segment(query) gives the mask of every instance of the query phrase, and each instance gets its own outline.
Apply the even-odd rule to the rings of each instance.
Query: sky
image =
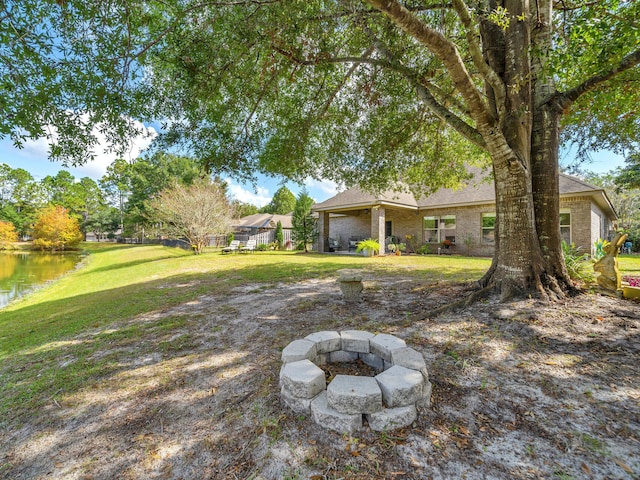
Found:
[[[118,156],[114,153],[104,153],[104,147],[97,147],[95,151],[97,157],[94,161],[78,167],[66,167],[60,163],[50,161],[47,154],[48,144],[44,138],[37,141],[26,141],[23,149],[17,149],[10,140],[4,139],[0,141],[0,163],[6,163],[12,168],[21,168],[27,170],[37,181],[49,175],[55,175],[61,170],[67,170],[77,179],[89,177],[97,181],[106,173],[106,169]],[[228,184],[228,190],[232,198],[261,207],[269,203],[275,193],[283,184],[279,179],[259,175],[259,181],[255,188],[252,184],[241,183],[229,177],[223,178]],[[337,186],[334,182],[309,179],[303,182],[310,196],[317,202],[321,202],[337,194]],[[132,139],[130,150],[124,159],[131,160],[136,159],[144,149],[149,146],[156,131],[151,127],[147,127],[147,132],[151,133],[151,137],[142,137]],[[296,196],[303,186],[292,182],[284,183]],[[97,137],[104,143],[104,138]]]
[[[116,158],[115,153],[104,153],[101,147],[96,148],[97,159],[80,167],[65,167],[57,162],[52,162],[47,159],[47,152],[48,146],[46,140],[30,141],[26,142],[23,149],[16,149],[10,140],[4,139],[0,141],[0,163],[5,163],[14,168],[22,168],[30,172],[37,181],[48,175],[54,175],[62,169],[66,169],[77,179],[89,177],[97,181],[103,176],[107,168]],[[283,184],[277,179],[260,176],[256,188],[252,185],[238,182],[230,178],[224,178],[229,185],[228,190],[234,199],[261,207],[269,203],[273,195]],[[583,169],[599,173],[604,173],[624,165],[624,157],[609,152],[603,151],[592,154],[592,163],[583,165]],[[304,182],[310,196],[317,202],[321,202],[337,194],[337,185],[330,181],[318,181],[310,179]],[[140,138],[132,140],[127,159],[132,161],[149,145],[153,138]],[[573,158],[571,150],[561,152],[560,161],[561,165],[567,165]],[[303,186],[291,182],[284,183],[296,196]],[[151,126],[148,131],[153,135],[155,131]]]

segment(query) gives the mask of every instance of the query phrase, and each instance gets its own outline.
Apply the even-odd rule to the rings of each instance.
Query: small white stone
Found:
[[[370,340],[370,352],[379,356],[388,362],[391,362],[391,351],[397,349],[406,347],[405,341],[397,337],[387,334],[379,334]]]
[[[282,352],[281,357],[282,362],[286,363],[298,361],[306,359],[311,360],[315,359],[316,353],[316,343],[308,340],[299,339],[292,342],[285,347]]]
[[[341,349],[346,351],[362,353],[366,354],[370,353],[370,348],[369,343],[370,339],[375,337],[375,335],[369,332],[356,330],[350,330],[341,332],[342,345]]]
[[[322,331],[320,332],[316,332],[306,336],[305,340],[313,341],[316,345],[316,354],[328,353],[342,349],[341,348],[341,335],[336,331]]]

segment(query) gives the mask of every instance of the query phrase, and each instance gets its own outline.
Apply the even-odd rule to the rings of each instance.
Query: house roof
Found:
[[[468,206],[495,203],[495,195],[494,184],[489,174],[478,169],[472,172],[474,176],[464,185],[455,189],[443,188],[428,196],[417,199],[410,193],[388,191],[381,194],[371,194],[357,187],[342,192],[324,202],[314,205],[312,209],[315,212],[322,211],[343,212],[365,208],[370,208],[377,205],[413,209],[430,209],[434,208]],[[618,218],[604,190],[600,188],[589,184],[575,177],[560,173],[559,188],[561,197],[565,196],[590,196],[597,205],[611,218]]]
[[[373,205],[383,205],[396,206],[399,208],[408,208],[417,209],[418,205],[413,195],[408,192],[401,192],[390,190],[377,194],[373,194],[364,190],[359,187],[353,187],[332,197],[321,203],[313,205],[312,210],[317,211],[321,211],[330,210],[334,211],[343,210],[350,210],[369,207]]]
[[[237,228],[256,228],[260,229],[271,228],[275,229],[279,220],[283,228],[288,229],[292,229],[292,214],[282,215],[262,213],[258,213],[240,218],[240,219],[235,220],[233,226]]]

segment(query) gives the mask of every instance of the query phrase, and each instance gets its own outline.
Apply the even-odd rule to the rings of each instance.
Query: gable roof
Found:
[[[478,205],[495,203],[495,195],[494,184],[488,173],[477,169],[471,172],[475,175],[463,186],[457,189],[443,188],[430,195],[416,199],[413,194],[406,192],[395,192],[391,190],[376,195],[365,191],[358,187],[351,188],[323,202],[316,204],[312,207],[313,212],[324,211],[339,212],[372,207],[376,205],[410,209],[414,210]],[[617,215],[603,189],[589,184],[577,178],[560,172],[559,183],[560,196],[588,196],[611,218],[616,219]]]
[[[283,215],[262,213],[255,214],[243,217],[234,221],[232,226],[238,228],[256,228],[260,229],[271,228],[275,229],[279,220],[284,228],[292,229],[292,214]]]

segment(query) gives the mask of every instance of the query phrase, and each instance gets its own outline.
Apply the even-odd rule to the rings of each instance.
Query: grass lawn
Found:
[[[0,418],[35,408],[54,394],[77,388],[83,383],[111,372],[114,366],[107,358],[90,362],[83,362],[114,341],[134,340],[154,332],[143,332],[145,325],[139,325],[111,334],[102,334],[87,342],[76,342],[72,355],[78,359],[71,368],[58,369],[52,359],[59,354],[59,347],[84,332],[188,302],[210,292],[220,294],[239,285],[258,283],[264,285],[299,281],[304,279],[333,277],[340,268],[364,269],[368,272],[442,281],[463,282],[479,278],[490,264],[490,259],[449,256],[392,256],[368,258],[353,256],[302,254],[295,252],[263,252],[223,255],[212,249],[198,256],[184,250],[153,245],[148,246],[88,243],[84,245],[89,254],[84,266],[49,286],[4,308],[0,314],[0,362],[3,366],[0,387]],[[179,327],[181,322],[165,317],[163,332]]]

